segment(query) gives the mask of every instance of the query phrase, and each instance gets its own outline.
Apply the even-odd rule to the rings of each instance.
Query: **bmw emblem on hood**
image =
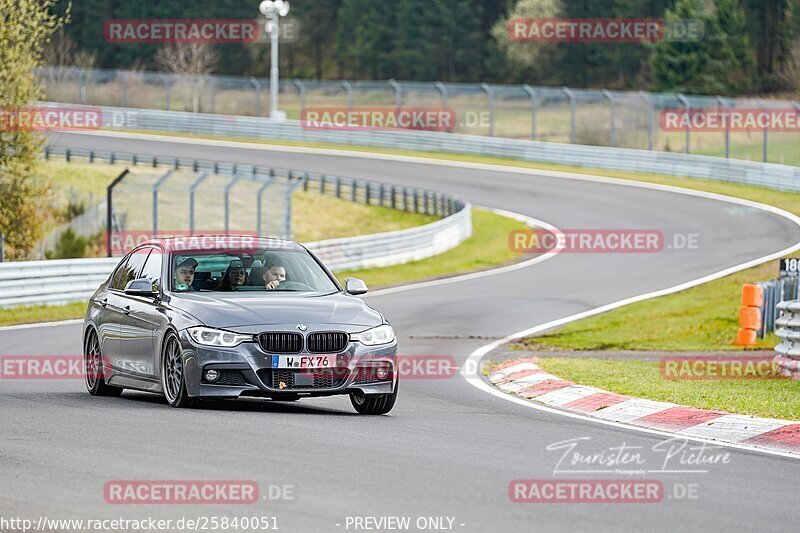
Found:
[[[301,331],[306,331],[308,330],[308,326],[304,324],[297,324],[297,328]]]

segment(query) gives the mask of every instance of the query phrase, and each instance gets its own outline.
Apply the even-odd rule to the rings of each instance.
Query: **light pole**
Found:
[[[284,119],[286,115],[278,110],[279,57],[278,49],[279,43],[279,18],[287,15],[289,11],[290,7],[288,2],[284,0],[263,0],[259,6],[259,11],[269,19],[264,28],[270,35],[271,51],[270,87],[271,99],[270,118]]]

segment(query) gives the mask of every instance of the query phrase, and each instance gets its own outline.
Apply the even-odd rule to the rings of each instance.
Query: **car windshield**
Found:
[[[259,250],[224,250],[175,252],[172,257],[172,290],[178,292],[301,292],[326,293],[335,292],[338,288],[330,277],[306,250],[289,250],[261,249]]]

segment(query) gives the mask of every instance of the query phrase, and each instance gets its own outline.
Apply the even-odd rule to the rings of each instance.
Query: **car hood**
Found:
[[[272,294],[268,295],[248,294],[227,295],[218,293],[184,293],[172,296],[171,305],[192,315],[209,327],[230,328],[242,326],[289,324],[306,324],[313,329],[321,325],[347,325],[371,327],[382,324],[383,319],[382,315],[367,305],[360,299],[353,296],[341,293],[326,295]]]

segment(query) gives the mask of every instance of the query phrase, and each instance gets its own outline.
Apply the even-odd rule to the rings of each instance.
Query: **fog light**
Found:
[[[211,382],[212,382],[216,381],[219,377],[219,372],[213,369],[212,369],[205,371],[205,377],[206,381]]]
[[[389,368],[385,366],[381,366],[376,369],[376,376],[379,380],[383,380],[386,379],[389,374]]]

